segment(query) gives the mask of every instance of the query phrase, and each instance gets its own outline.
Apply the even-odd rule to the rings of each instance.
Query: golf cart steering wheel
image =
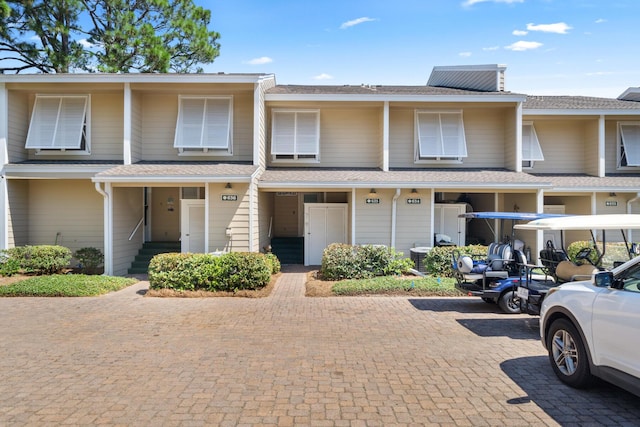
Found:
[[[592,252],[592,248],[588,247],[585,247],[578,252],[575,257],[578,260],[585,260],[591,264],[593,265],[593,263],[591,259],[590,260],[590,256]]]

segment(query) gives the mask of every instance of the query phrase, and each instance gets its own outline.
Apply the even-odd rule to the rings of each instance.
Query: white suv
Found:
[[[540,317],[540,333],[543,344],[548,351],[551,364],[557,376],[565,383],[573,387],[581,388],[589,386],[595,377],[601,378],[640,396],[640,256],[608,272],[600,272],[595,275],[593,280],[567,283],[551,289],[543,302]]]

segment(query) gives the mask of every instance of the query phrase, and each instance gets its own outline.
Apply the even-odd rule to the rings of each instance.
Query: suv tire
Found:
[[[585,346],[581,337],[575,326],[568,319],[558,319],[553,322],[550,327],[546,338],[546,342],[550,361],[553,369],[557,377],[566,384],[572,387],[579,388],[583,388],[591,385],[594,379],[590,371],[588,358]]]

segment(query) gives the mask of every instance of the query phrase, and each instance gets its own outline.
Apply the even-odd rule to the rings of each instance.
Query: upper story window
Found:
[[[617,167],[620,168],[640,166],[640,122],[618,122],[617,151]]]
[[[462,158],[467,157],[467,151],[462,111],[434,111],[416,110],[415,115],[416,142],[415,145],[415,162],[431,162],[435,161],[462,162]]]
[[[90,153],[89,135],[90,95],[36,95],[25,147],[27,149],[35,149],[38,154],[58,154],[73,155]]]
[[[203,97],[179,96],[179,106],[174,145],[181,153],[190,155],[201,153],[219,155],[232,155],[232,145],[231,141],[232,129],[232,116],[233,106],[231,97]]]
[[[532,122],[523,122],[522,129],[522,166],[525,168],[533,168],[535,161],[544,161],[544,157],[542,151],[535,129]]]
[[[274,110],[272,113],[272,125],[271,154],[274,161],[284,161],[291,160],[301,162],[319,162],[320,119],[320,114],[319,110]]]

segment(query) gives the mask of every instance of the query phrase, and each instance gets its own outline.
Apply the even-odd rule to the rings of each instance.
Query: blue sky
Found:
[[[506,89],[513,92],[541,95],[575,95],[616,97],[630,86],[640,86],[640,28],[637,18],[640,14],[640,1],[634,0],[353,0],[307,1],[303,0],[194,0],[198,4],[212,10],[212,28],[220,33],[221,53],[214,63],[205,67],[206,72],[245,72],[274,73],[278,84],[318,84],[339,85],[350,84],[425,85],[433,65],[506,64]]]

